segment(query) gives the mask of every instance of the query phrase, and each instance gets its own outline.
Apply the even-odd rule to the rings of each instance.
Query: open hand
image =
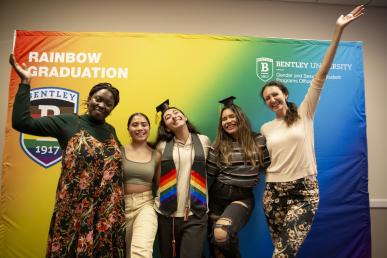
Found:
[[[343,28],[353,21],[364,15],[365,8],[364,5],[360,5],[355,8],[348,14],[346,15],[342,15],[337,19],[336,24],[338,26],[342,28]]]
[[[20,78],[21,79],[21,83],[27,84],[31,84],[30,83],[32,77],[32,74],[29,72],[27,67],[25,63],[24,63],[21,65],[18,64],[13,54],[11,54],[9,58],[9,62]]]

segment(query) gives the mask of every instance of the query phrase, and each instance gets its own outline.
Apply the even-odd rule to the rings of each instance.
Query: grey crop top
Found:
[[[143,185],[151,187],[156,168],[156,151],[154,150],[152,151],[151,160],[148,162],[138,162],[129,160],[126,158],[124,146],[121,146],[122,158],[123,165],[124,181],[126,183]]]

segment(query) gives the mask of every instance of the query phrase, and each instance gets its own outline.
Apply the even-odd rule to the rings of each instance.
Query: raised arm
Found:
[[[15,71],[19,76],[22,84],[30,84],[32,76],[27,67],[25,63],[24,63],[21,65],[17,63],[13,54],[11,54],[9,58],[9,62]]]
[[[24,62],[21,66],[17,63],[13,54],[11,54],[9,60],[11,65],[21,79],[21,83],[16,94],[12,114],[12,127],[17,131],[29,134],[41,136],[49,136],[57,138],[61,144],[62,148],[65,144],[65,135],[63,135],[63,129],[68,128],[72,120],[64,119],[64,116],[47,117],[49,116],[33,118],[31,115],[30,106],[30,83],[32,76]]]
[[[358,6],[346,15],[342,15],[337,19],[334,33],[329,47],[324,57],[321,65],[315,76],[318,79],[325,79],[328,73],[331,66],[336,53],[337,48],[342,34],[345,27],[353,21],[357,19],[363,15],[365,9],[363,5]]]

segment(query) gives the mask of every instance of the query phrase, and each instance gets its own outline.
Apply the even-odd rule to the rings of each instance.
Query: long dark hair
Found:
[[[135,112],[137,113],[133,113],[128,119],[127,126],[128,128],[131,122],[135,116],[141,116],[145,118],[148,123],[148,124],[150,128],[150,121],[148,117],[143,113],[139,112]]]
[[[237,140],[239,144],[245,160],[250,161],[251,164],[256,165],[256,161],[257,159],[262,166],[262,155],[260,150],[258,146],[255,141],[254,136],[251,129],[251,125],[247,117],[239,106],[234,104],[227,107],[223,107],[220,113],[217,135],[214,142],[214,150],[215,154],[218,158],[217,163],[219,165],[223,164],[230,165],[230,160],[232,152],[233,146],[233,141]],[[222,122],[222,115],[224,110],[229,109],[234,113],[237,120],[238,126],[238,130],[235,139],[223,129]]]
[[[298,113],[297,107],[295,103],[286,101],[286,105],[288,106],[288,110],[287,110],[285,115],[284,120],[288,127],[289,127],[297,121],[300,117]],[[261,92],[261,96],[265,103],[265,100],[263,94],[264,90],[268,87],[274,86],[279,88],[283,94],[289,96],[289,93],[287,88],[283,83],[279,81],[274,80],[268,82],[262,87]]]
[[[150,129],[150,121],[146,114],[140,112],[136,112],[136,113],[131,114],[128,119],[127,126],[129,129],[130,124],[135,116],[141,116],[145,118],[148,123]],[[155,148],[155,143],[153,142],[147,141],[147,145],[153,149]]]
[[[174,109],[178,110],[180,112],[185,116],[184,112],[182,112],[179,108],[173,107],[169,107],[161,112],[161,120],[158,129],[157,136],[155,144],[156,146],[159,142],[163,141],[167,141],[167,142],[173,139],[174,135],[172,132],[168,132],[166,129],[166,126],[164,121],[163,116],[167,110]],[[187,122],[186,122],[188,129],[190,133],[198,134],[199,133],[196,129],[192,123],[191,124],[187,118]]]

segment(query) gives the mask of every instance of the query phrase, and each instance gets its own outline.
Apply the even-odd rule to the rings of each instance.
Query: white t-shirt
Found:
[[[276,118],[273,120],[264,124],[261,128],[261,133],[266,137],[267,145],[271,158],[271,165],[266,169],[266,182],[286,182],[317,174],[317,168],[314,147],[314,123],[313,121],[315,112],[320,96],[321,90],[325,80],[314,78],[303,101],[298,109],[300,119],[289,127],[283,119]]]
[[[190,149],[193,147],[191,133],[185,144],[176,138],[174,139],[175,141],[173,149],[173,158],[175,165],[177,173],[177,211],[170,216],[174,217],[183,217],[184,215],[185,202],[186,202],[189,190],[190,184],[191,163],[194,159],[195,151]],[[207,136],[198,134],[199,139],[203,147],[204,151],[205,157],[207,157],[208,151],[211,143],[209,138]],[[159,210],[160,204],[160,193],[158,188],[156,199],[155,197],[155,208],[158,213],[163,213]],[[158,144],[156,148],[161,153],[163,153],[166,145],[166,142],[163,141]],[[206,192],[207,199],[208,201],[208,192]],[[193,214],[191,211],[189,215]]]

